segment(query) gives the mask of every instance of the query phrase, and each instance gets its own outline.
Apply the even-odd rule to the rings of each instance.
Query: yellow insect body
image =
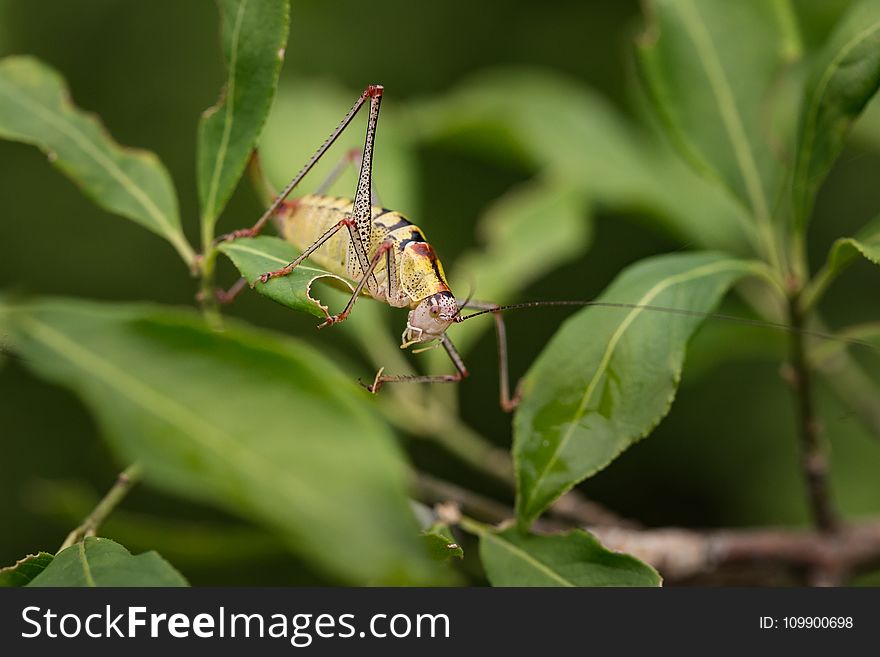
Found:
[[[372,291],[365,287],[364,292],[395,307],[414,307],[422,300],[439,293],[448,293],[449,289],[442,266],[433,249],[427,242],[422,231],[399,213],[377,206],[372,206],[370,243],[366,245],[369,259],[373,257],[383,243],[391,243],[387,258],[381,258],[373,271],[378,286]],[[352,216],[353,200],[344,198],[318,195],[308,195],[283,205],[276,214],[279,231],[284,238],[301,250],[308,248],[342,220]],[[357,281],[363,276],[361,263],[353,249],[347,230],[339,230],[309,257],[312,262],[332,273]]]

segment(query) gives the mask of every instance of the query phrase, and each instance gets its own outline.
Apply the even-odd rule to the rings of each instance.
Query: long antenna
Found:
[[[798,333],[813,337],[840,342],[856,346],[866,347],[874,351],[880,351],[877,346],[867,341],[814,330],[795,328],[786,324],[731,315],[715,313],[709,313],[679,308],[619,302],[575,300],[552,300],[548,301],[534,301],[505,305],[494,308],[481,310],[464,316],[459,316],[455,321],[460,322],[486,314],[505,311],[550,306],[592,306],[609,308],[646,310],[702,318],[712,318],[743,325],[775,329],[791,333]]]

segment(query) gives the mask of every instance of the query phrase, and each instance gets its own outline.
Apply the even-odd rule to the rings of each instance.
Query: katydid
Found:
[[[275,198],[253,227],[238,230],[217,239],[226,241],[259,235],[271,219],[285,239],[301,250],[301,255],[284,267],[261,275],[257,285],[289,274],[307,258],[330,272],[353,281],[353,294],[341,313],[329,316],[319,327],[340,323],[348,317],[361,293],[397,308],[410,308],[400,348],[439,341],[451,359],[455,372],[450,374],[409,376],[387,375],[380,369],[368,390],[374,394],[386,383],[457,383],[469,374],[462,358],[446,333],[452,324],[487,313],[494,315],[499,357],[500,402],[505,411],[515,409],[519,398],[518,392],[510,394],[508,374],[506,334],[501,312],[509,309],[557,305],[597,306],[616,308],[641,308],[646,310],[717,318],[735,322],[793,331],[791,326],[725,315],[717,315],[667,307],[593,301],[542,301],[504,306],[470,300],[459,302],[450,290],[440,261],[421,229],[400,214],[376,204],[372,184],[372,166],[376,131],[383,90],[381,85],[371,85],[366,88],[340,123],[299,172]],[[286,199],[367,103],[370,108],[363,151],[350,152],[316,193],[290,201]],[[361,163],[354,200],[329,196],[324,193],[345,162],[359,157]],[[816,336],[875,348],[869,343],[812,331],[800,331]],[[223,302],[231,300],[244,286],[243,278],[230,291],[217,295]],[[461,315],[466,307],[477,311],[469,315]]]

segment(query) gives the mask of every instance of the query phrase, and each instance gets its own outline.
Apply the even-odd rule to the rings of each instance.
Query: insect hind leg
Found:
[[[370,99],[371,117],[368,130],[375,131],[376,116],[378,115],[378,101],[381,97],[384,88],[380,85],[370,85],[362,93],[337,127],[317,150],[303,167],[276,197],[261,217],[249,228],[245,228],[230,232],[217,238],[214,244],[244,237],[254,237],[260,234],[269,220],[275,213],[289,195],[309,172],[352,121],[366,101]],[[368,139],[371,152],[372,146],[372,139]]]
[[[363,152],[361,148],[357,147],[349,150],[337,163],[325,179],[313,193],[319,196],[327,195],[329,191],[332,187],[344,173],[348,166],[353,165],[359,169],[361,165],[361,160]],[[371,202],[373,206],[381,206],[382,204],[379,196],[373,188],[371,191]]]

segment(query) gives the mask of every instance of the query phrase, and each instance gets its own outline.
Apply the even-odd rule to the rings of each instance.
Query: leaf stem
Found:
[[[469,533],[481,537],[490,532],[490,527],[465,515],[462,515],[457,524],[463,529]]]
[[[417,471],[412,478],[414,487],[419,497],[433,504],[452,502],[458,505],[467,512],[474,514],[487,522],[498,523],[511,520],[514,516],[513,509],[505,504],[479,494],[450,482],[438,478],[425,472]]]
[[[215,279],[214,275],[218,251],[208,239],[208,243],[200,260],[200,266],[201,282],[198,295],[199,303],[204,317],[209,326],[216,330],[222,329],[222,317],[220,313],[218,300],[215,294]]]
[[[805,286],[801,298],[801,306],[804,312],[814,308],[836,276],[836,272],[826,263]]]
[[[812,373],[806,355],[804,328],[805,318],[799,294],[794,294],[790,297],[789,306],[790,322],[793,329],[791,336],[791,363],[793,374],[791,382],[796,394],[800,428],[801,465],[806,484],[809,501],[815,525],[825,533],[834,533],[839,528],[839,519],[833,505],[828,480],[828,461],[826,451],[820,439],[820,424],[816,415],[811,378]]]
[[[86,537],[95,535],[99,527],[113,511],[127,494],[133,485],[140,479],[141,469],[138,463],[134,463],[118,475],[117,480],[107,493],[78,527],[71,531],[59,549],[59,552],[81,541]]]

